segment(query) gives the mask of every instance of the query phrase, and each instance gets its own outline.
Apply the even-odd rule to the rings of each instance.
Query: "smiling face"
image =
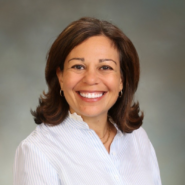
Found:
[[[64,69],[62,72],[58,67],[57,74],[61,88],[64,93],[65,98],[69,105],[71,113],[75,112],[83,117],[81,118],[90,117],[107,117],[108,110],[113,106],[117,99],[119,94],[123,87],[122,82],[120,71],[119,53],[115,47],[110,39],[104,36],[93,36],[78,45],[70,52],[66,58],[64,65]]]

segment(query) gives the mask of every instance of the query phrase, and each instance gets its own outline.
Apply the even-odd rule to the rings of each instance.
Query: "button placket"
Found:
[[[121,184],[122,183],[122,179],[121,179],[120,175],[115,174],[114,176],[113,174],[113,177],[116,182],[116,184]]]
[[[112,156],[116,156],[116,152],[114,151],[112,151],[111,154]]]

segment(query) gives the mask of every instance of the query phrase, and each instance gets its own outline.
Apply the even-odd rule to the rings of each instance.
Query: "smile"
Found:
[[[103,92],[99,93],[98,92],[94,93],[88,93],[90,92],[87,93],[83,92],[79,92],[80,96],[85,97],[83,98],[88,98],[93,99],[94,98],[98,98],[102,96],[103,96],[104,93]]]

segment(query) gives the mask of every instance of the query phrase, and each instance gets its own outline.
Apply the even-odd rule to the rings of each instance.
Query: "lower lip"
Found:
[[[94,98],[90,98],[82,97],[77,91],[78,96],[84,101],[89,102],[96,102],[100,100],[104,97],[106,93],[102,93],[104,94],[100,97]]]

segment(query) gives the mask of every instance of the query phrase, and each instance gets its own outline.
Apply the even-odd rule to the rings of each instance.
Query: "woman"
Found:
[[[141,127],[143,118],[143,114],[139,112],[139,103],[133,103],[133,97],[138,85],[139,77],[139,61],[137,53],[131,41],[123,33],[120,29],[108,22],[92,18],[82,18],[70,24],[58,37],[54,42],[48,54],[46,69],[45,74],[48,87],[48,92],[40,97],[39,106],[32,113],[38,126],[19,146],[16,152],[14,171],[14,185],[37,185],[35,184],[62,185],[121,185],[125,184],[134,185],[160,185],[161,181],[155,152],[145,132]]]

